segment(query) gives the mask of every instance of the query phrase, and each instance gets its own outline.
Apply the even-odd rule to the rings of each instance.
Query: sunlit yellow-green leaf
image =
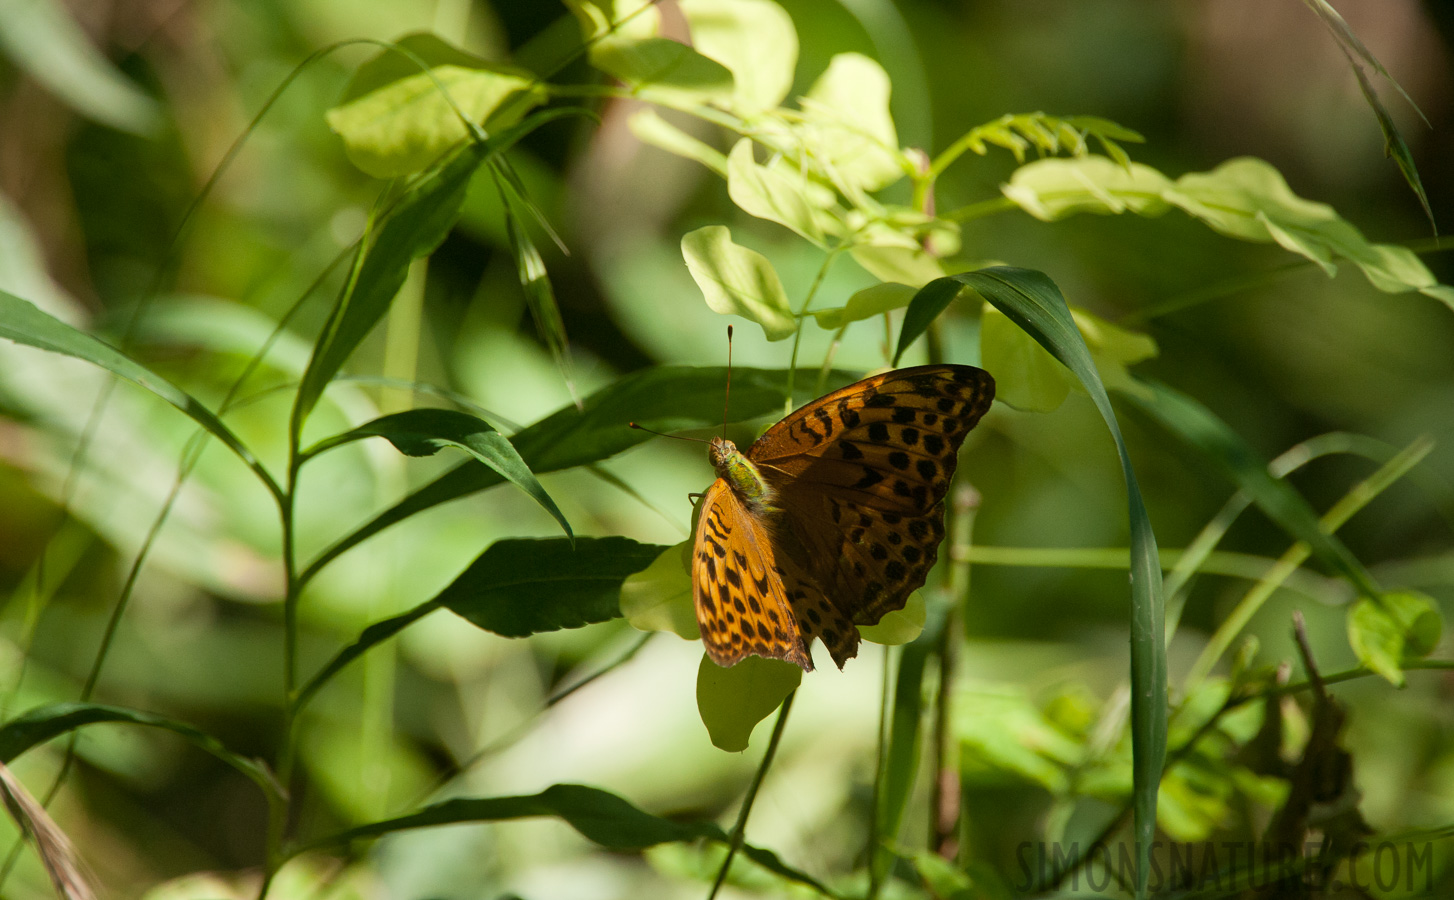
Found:
[[[801,173],[795,176],[783,170],[760,165],[754,159],[753,140],[744,137],[736,143],[728,156],[727,175],[729,196],[735,204],[749,214],[781,224],[816,244],[823,246],[823,233],[816,220],[816,211],[807,196],[808,181]]]
[[[1347,625],[1350,643],[1362,663],[1392,683],[1400,686],[1405,682],[1401,664],[1405,659],[1425,655],[1437,644],[1442,630],[1442,620],[1433,601],[1424,594],[1412,591],[1385,592],[1376,601],[1369,598],[1360,599],[1349,611]]]
[[[330,128],[342,137],[349,159],[365,172],[380,178],[396,177],[420,171],[438,159],[448,149],[465,138],[466,130],[459,113],[477,123],[485,122],[499,107],[519,92],[534,91],[531,74],[500,68],[467,68],[455,65],[445,65],[396,81],[328,111],[326,119]],[[540,101],[542,94],[512,107],[518,113]],[[447,90],[455,106],[451,106],[439,89]]]
[[[693,603],[692,586],[685,561],[692,542],[687,541],[663,551],[645,570],[628,577],[621,586],[620,610],[631,626],[644,631],[668,631],[689,640],[699,640],[700,634]]]
[[[727,159],[721,152],[677,127],[664,119],[652,108],[642,108],[633,113],[627,123],[634,135],[643,142],[679,156],[699,162],[720,176],[727,177]]]
[[[705,226],[682,237],[682,252],[690,272],[703,294],[709,307],[717,313],[742,316],[761,325],[768,340],[780,340],[792,335],[796,328],[782,284],[770,262],[760,254],[733,242],[726,226]]]
[[[926,619],[926,604],[920,592],[915,591],[908,596],[905,608],[885,614],[877,624],[857,626],[862,639],[884,645],[900,645],[915,640],[923,630]]]
[[[870,286],[851,295],[845,306],[813,311],[817,324],[826,330],[835,330],[849,323],[869,318],[897,309],[906,307],[918,290],[908,285],[896,283],[883,283]]]
[[[736,113],[747,115],[777,106],[787,95],[792,84],[798,51],[797,35],[791,18],[783,8],[770,0],[679,0],[678,4],[690,27],[692,44],[701,53],[725,66],[733,74],[734,84],[731,106]]]
[[[1030,214],[1045,221],[1054,221],[1076,213],[1119,214],[1127,211],[1144,216],[1157,216],[1171,208],[1161,195],[1171,184],[1170,180],[1151,167],[1136,163],[1123,166],[1106,157],[1089,155],[1068,159],[1043,159],[1022,166],[1013,173],[1009,182],[1001,186],[1002,193]]]
[[[699,713],[714,746],[730,752],[745,751],[754,727],[775,710],[800,683],[803,672],[797,665],[778,660],[749,656],[730,668],[720,667],[704,654],[698,671],[697,698]]]
[[[797,132],[805,144],[809,158],[808,164],[818,170],[831,182],[849,190],[877,191],[904,176],[906,167],[898,148],[895,126],[889,111],[890,82],[882,67],[870,58],[856,53],[845,53],[834,56],[827,70],[821,75],[801,102],[806,121]]]

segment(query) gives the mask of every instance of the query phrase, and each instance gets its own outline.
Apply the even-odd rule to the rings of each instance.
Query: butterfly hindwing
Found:
[[[746,453],[775,489],[798,551],[793,555],[838,613],[858,624],[874,624],[888,611],[902,608],[911,592],[923,585],[944,534],[944,501],[964,437],[991,405],[995,385],[988,373],[974,367],[945,365],[896,370],[861,381],[804,406],[767,431]]]
[[[781,659],[812,670],[806,639],[793,610],[771,537],[773,524],[754,515],[735,495],[726,481],[719,478],[702,498],[693,558],[693,598],[703,642],[709,656],[720,666],[729,667],[749,655]]]

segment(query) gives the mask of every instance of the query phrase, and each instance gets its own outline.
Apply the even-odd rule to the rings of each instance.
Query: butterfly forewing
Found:
[[[794,613],[771,536],[772,523],[755,516],[739,500],[726,481],[718,479],[703,496],[693,559],[693,597],[702,639],[709,656],[720,666],[730,666],[749,655],[782,659],[812,670],[805,636]]]
[[[910,592],[923,585],[944,534],[944,500],[964,437],[991,405],[995,384],[989,374],[974,367],[943,365],[897,370],[863,380],[806,405],[767,431],[746,453],[777,492],[777,504],[783,511],[782,529],[790,533],[784,565],[801,567],[839,614],[857,624],[875,624],[886,612],[903,607]],[[857,633],[841,641],[833,657],[854,655]]]

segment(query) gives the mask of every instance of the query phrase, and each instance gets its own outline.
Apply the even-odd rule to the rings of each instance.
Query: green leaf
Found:
[[[1402,669],[1403,660],[1427,655],[1437,645],[1442,629],[1442,620],[1433,601],[1426,595],[1412,591],[1386,592],[1376,599],[1362,598],[1350,609],[1347,619],[1349,641],[1361,663],[1396,686],[1402,686],[1405,681]]]
[[[792,335],[797,327],[781,283],[770,262],[760,254],[733,242],[726,226],[706,226],[686,234],[681,241],[682,252],[690,272],[711,309],[720,314],[741,316],[761,325],[769,341],[782,340]]]
[[[956,689],[953,696],[951,726],[960,743],[960,764],[966,781],[990,781],[997,784],[1004,780],[988,778],[994,773],[1008,773],[1016,779],[1043,787],[1052,794],[1063,794],[1069,786],[1068,770],[1084,760],[1086,750],[1081,741],[1050,722],[1018,687],[968,684]]]
[[[1008,183],[1001,186],[1002,193],[1031,215],[1044,221],[1054,221],[1077,213],[1118,214],[1128,211],[1146,217],[1160,216],[1171,207],[1161,195],[1171,186],[1170,180],[1153,168],[1137,163],[1122,165],[1103,156],[1090,155],[1069,159],[1042,159],[1017,168]]]
[[[783,171],[758,164],[754,158],[753,140],[744,137],[734,145],[727,159],[728,194],[736,205],[751,215],[781,224],[822,248],[825,239],[816,219],[816,211],[805,194],[806,179],[801,176],[796,178]]]
[[[496,65],[458,50],[430,34],[414,34],[397,42],[431,68],[424,73],[413,59],[389,49],[362,65],[345,91],[346,101],[326,112],[327,125],[342,138],[348,158],[362,171],[382,179],[419,173],[469,134],[460,117],[496,128],[510,124],[546,98],[530,72]],[[505,106],[507,114],[493,123],[488,120]]]
[[[196,399],[104,342],[51,316],[25,300],[0,289],[0,337],[25,345],[89,362],[144,388],[185,414],[229,448],[276,494],[277,486],[248,448],[209,410]]]
[[[1159,423],[1183,441],[1207,454],[1264,512],[1294,538],[1307,544],[1318,558],[1345,577],[1363,595],[1376,597],[1379,593],[1367,571],[1338,538],[1323,529],[1314,510],[1289,481],[1273,477],[1266,463],[1243,438],[1206,408],[1191,398],[1163,384],[1148,381],[1149,394],[1127,396]]]
[[[373,436],[384,437],[402,453],[416,457],[429,457],[447,446],[462,450],[518,487],[538,503],[557,520],[567,535],[573,538],[572,530],[567,520],[508,438],[481,419],[462,412],[443,409],[421,408],[383,416],[326,441],[303,454],[305,458],[351,441]]]
[[[1297,197],[1274,167],[1256,158],[1235,158],[1209,172],[1184,174],[1163,197],[1223,234],[1249,241],[1274,242],[1327,268],[1335,256],[1354,262],[1377,289],[1392,293],[1436,287],[1438,281],[1408,248],[1369,243],[1357,228],[1337,215],[1331,206]]]
[[[881,281],[896,282],[918,287],[944,275],[944,268],[937,258],[930,254],[912,237],[901,232],[885,228],[875,228],[850,248],[850,256],[862,267]]]
[[[942,277],[929,282],[919,289],[908,306],[900,332],[900,336],[893,358],[893,364],[897,366],[902,355],[913,342],[926,331],[932,323],[964,289],[964,285],[955,279]]]
[[[326,387],[352,353],[384,315],[402,285],[412,261],[433,251],[443,240],[455,222],[471,177],[491,151],[471,143],[441,169],[405,195],[381,226],[357,273],[330,317],[300,385],[293,413],[294,425],[298,431]]]
[[[916,292],[916,287],[892,282],[873,285],[851,295],[844,307],[812,311],[820,328],[835,330],[853,322],[869,318],[908,306]]]
[[[517,275],[539,335],[550,351],[560,375],[574,399],[577,395],[571,368],[568,340],[551,281],[542,257],[538,249],[504,197],[502,188],[502,202],[509,244],[517,266]]]
[[[747,748],[751,734],[756,725],[774,711],[799,685],[803,671],[797,665],[780,660],[749,656],[729,668],[720,667],[704,654],[699,668],[696,693],[699,713],[714,746],[729,752],[740,752]]]
[[[637,850],[668,842],[684,842],[704,839],[727,844],[728,836],[713,822],[678,822],[651,815],[612,793],[584,785],[556,784],[535,795],[491,798],[456,798],[435,804],[413,814],[357,827],[298,846],[296,853],[368,839],[408,829],[474,822],[505,821],[546,816],[559,818],[595,844],[614,850]],[[812,877],[784,864],[773,852],[744,843],[741,853],[770,871],[831,897],[836,895]]]
[[[801,100],[804,121],[795,130],[807,150],[807,165],[850,195],[859,191],[877,191],[902,178],[909,167],[899,151],[894,123],[889,110],[890,82],[882,67],[872,59],[857,53],[843,53],[834,56],[828,67]]]
[[[727,175],[727,159],[722,153],[700,140],[690,135],[663,119],[655,110],[648,107],[637,110],[628,120],[628,125],[635,136],[643,142],[679,156],[698,162],[725,179]]]
[[[1101,414],[1115,442],[1127,488],[1131,549],[1131,707],[1134,785],[1134,832],[1137,843],[1137,895],[1144,898],[1149,876],[1151,843],[1155,833],[1157,792],[1165,757],[1167,717],[1167,675],[1161,569],[1155,538],[1117,420],[1090,353],[1056,285],[1041,272],[1008,267],[995,267],[959,274],[925,286],[923,292],[935,296],[948,290],[943,282],[956,282],[974,289],[1028,333],[1076,375]]]
[[[75,111],[99,123],[144,137],[155,133],[163,121],[158,103],[135,85],[100,52],[59,0],[25,0],[4,4],[0,19],[0,54]]]
[[[253,781],[272,802],[281,798],[282,790],[265,764],[230,751],[217,738],[183,722],[139,711],[104,705],[77,703],[57,703],[34,708],[4,723],[0,728],[0,763],[9,764],[26,751],[39,744],[83,726],[104,723],[120,723],[159,728],[177,734]]]
[[[875,625],[862,625],[856,626],[861,637],[865,640],[883,645],[900,645],[909,643],[919,637],[924,630],[926,618],[926,604],[921,593],[916,591],[909,595],[904,608],[886,613]]]
[[[624,537],[580,538],[573,546],[567,539],[519,539],[499,541],[492,545],[432,601],[486,630],[509,637],[516,637],[603,622],[620,616],[620,588],[626,577],[645,568],[665,549],[658,545],[642,544]]]
[[[798,41],[791,17],[782,7],[770,0],[681,0],[678,4],[690,27],[692,44],[702,54],[722,64],[732,72],[734,87],[730,107],[735,112],[744,116],[775,107],[786,97],[792,85],[798,53]]]
[[[620,593],[620,611],[632,627],[644,631],[668,631],[688,640],[700,640],[700,632],[695,612],[692,583],[689,574],[689,564],[692,541],[688,540],[665,550],[645,569],[630,576],[623,582]]]
[[[722,367],[666,366],[639,370],[596,392],[585,400],[581,409],[571,405],[512,436],[512,442],[531,470],[539,474],[602,461],[652,438],[645,432],[627,427],[631,421],[657,431],[720,426],[727,371]],[[470,463],[457,468],[422,487],[325,551],[307,570],[312,573],[358,543],[396,523],[429,508],[499,484],[503,479],[491,469]],[[737,367],[732,370],[731,421],[740,421],[781,412],[786,371]],[[796,384],[812,384],[818,375],[816,370],[798,369]],[[834,371],[833,387],[854,380],[850,374]]]

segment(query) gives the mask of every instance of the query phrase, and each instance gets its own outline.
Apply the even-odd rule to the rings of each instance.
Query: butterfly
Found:
[[[858,652],[857,625],[876,624],[886,613],[903,608],[910,593],[923,585],[945,533],[944,498],[955,470],[959,446],[993,401],[995,383],[987,371],[964,365],[930,365],[896,370],[867,378],[808,403],[768,429],[744,454],[722,436],[709,442],[708,457],[719,477],[701,498],[692,556],[693,599],[706,654],[721,667],[731,666],[750,655],[786,660],[811,672],[810,645],[819,637],[839,669]]]

